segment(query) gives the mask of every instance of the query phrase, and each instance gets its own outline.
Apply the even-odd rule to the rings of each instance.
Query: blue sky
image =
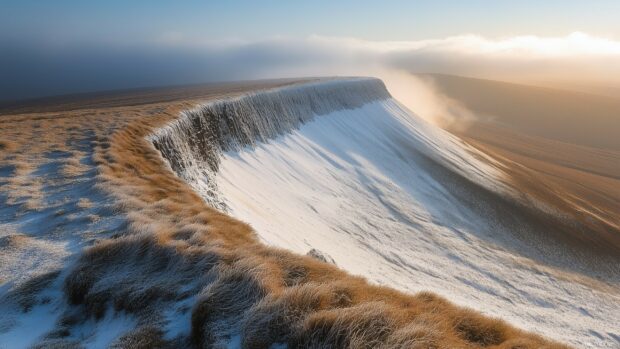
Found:
[[[4,101],[60,94],[149,86],[278,77],[332,75],[373,75],[379,69],[397,69],[408,72],[433,72],[513,80],[532,80],[569,79],[609,84],[610,77],[620,81],[620,0],[577,1],[573,0],[519,1],[445,0],[437,1],[371,0],[257,1],[178,1],[0,0],[0,102]]]
[[[390,1],[352,0],[330,1],[323,0],[307,1],[281,1],[277,0],[255,1],[199,1],[195,0],[179,1],[144,0],[130,1],[111,0],[107,1],[67,0],[44,1],[24,0],[3,0],[0,15],[0,33],[5,39],[67,41],[98,40],[128,42],[150,40],[171,32],[210,40],[235,38],[250,40],[281,35],[303,37],[312,34],[353,37],[374,40],[416,40],[428,38],[437,38],[466,33],[473,33],[491,37],[500,37],[527,34],[546,36],[563,35],[576,31],[582,31],[593,35],[616,38],[620,35],[620,0],[580,0],[512,1],[496,0]]]

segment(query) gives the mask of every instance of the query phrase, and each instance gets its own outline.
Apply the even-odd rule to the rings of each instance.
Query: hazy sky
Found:
[[[544,80],[562,76],[566,70],[579,71],[579,76],[566,76],[567,80],[586,77],[594,82],[620,72],[616,63],[620,57],[620,0],[483,1],[479,0],[409,1],[273,1],[171,1],[1,0],[0,25],[0,100],[119,88],[278,76],[372,73],[378,66],[424,72],[442,72],[487,77],[505,77],[524,76]]]
[[[494,0],[469,0],[417,1],[411,0],[373,1],[369,0],[259,1],[205,1],[190,0],[178,1],[142,0],[131,1],[115,0],[100,1],[74,0],[35,1],[31,0],[3,0],[0,15],[0,34],[13,39],[78,40],[97,39],[115,41],[128,41],[152,39],[167,33],[181,33],[188,36],[212,39],[257,39],[279,35],[304,37],[313,34],[325,36],[342,36],[373,40],[414,40],[443,37],[469,33],[492,37],[532,34],[543,36],[556,36],[578,31],[586,32],[592,35],[619,38],[620,0],[522,0],[518,1]]]

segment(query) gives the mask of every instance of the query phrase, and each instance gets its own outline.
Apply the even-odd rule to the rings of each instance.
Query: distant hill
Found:
[[[443,75],[420,75],[424,80],[433,82],[436,91],[468,108],[474,116],[480,116],[478,120],[464,119],[447,124],[447,129],[502,163],[514,183],[523,192],[579,220],[592,232],[596,231],[598,236],[606,236],[606,241],[615,241],[606,245],[620,246],[620,218],[617,211],[620,206],[620,100],[591,94],[471,78]]]
[[[497,81],[438,74],[419,74],[423,79],[433,81],[437,89],[445,95],[460,102],[475,114],[491,118],[497,122],[529,135],[542,137],[579,145],[598,148],[620,150],[620,99],[578,92],[517,84]]]

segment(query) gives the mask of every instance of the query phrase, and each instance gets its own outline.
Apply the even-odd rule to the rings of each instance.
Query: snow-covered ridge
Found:
[[[508,188],[501,180],[502,174],[494,165],[493,160],[465,144],[461,140],[415,116],[403,106],[394,100],[381,80],[374,78],[343,78],[318,81],[254,92],[235,97],[212,101],[182,112],[181,116],[151,135],[149,139],[161,153],[174,172],[191,185],[213,206],[225,211],[226,206],[217,189],[214,177],[218,170],[221,156],[224,152],[236,151],[248,146],[253,147],[294,130],[320,116],[343,110],[355,109],[376,101],[389,101],[393,108],[399,109],[403,125],[416,133],[406,141],[416,140],[415,150],[475,183],[496,193],[513,196]]]
[[[453,135],[423,120],[393,98],[379,79],[357,78],[313,82],[254,93],[207,103],[188,111],[149,137],[173,170],[210,204],[253,226],[263,242],[303,254],[316,248],[352,274],[363,275],[373,282],[410,292],[430,289],[460,304],[482,309],[527,329],[581,346],[594,343],[588,331],[606,332],[613,311],[604,305],[611,301],[600,295],[593,297],[589,289],[555,274],[547,265],[571,268],[575,263],[569,250],[547,246],[547,227],[538,225],[514,206],[515,201],[535,211],[545,211],[545,207],[535,205],[516,190],[504,173],[501,165]],[[610,337],[596,342],[595,346],[610,346]],[[595,314],[600,320],[589,319],[589,313]],[[570,304],[583,305],[584,312]],[[567,333],[566,337],[558,338],[557,333]]]
[[[212,101],[183,112],[179,118],[151,135],[150,140],[168,162],[174,172],[199,190],[212,205],[220,209],[225,209],[214,185],[213,176],[217,171],[221,153],[227,151],[238,150],[245,146],[252,146],[276,137],[294,129],[318,116],[345,109],[352,109],[374,101],[387,99],[391,97],[382,81],[374,78],[345,78],[347,79],[322,80],[250,93],[237,97]]]

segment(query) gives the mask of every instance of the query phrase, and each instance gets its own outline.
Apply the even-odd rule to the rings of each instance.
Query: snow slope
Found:
[[[439,293],[460,304],[486,310],[487,314],[504,318],[525,329],[582,347],[614,347],[619,344],[620,332],[614,327],[620,308],[617,266],[603,266],[606,261],[595,261],[549,239],[549,226],[540,224],[514,202],[523,198],[504,175],[499,165],[446,132],[426,123],[389,96],[382,85],[372,80],[319,82],[308,87],[286,88],[251,97],[252,101],[241,100],[225,101],[200,107],[158,133],[153,140],[175,171],[198,191],[211,204],[252,225],[266,243],[304,253],[314,248],[334,259],[337,265],[353,273],[365,276],[374,282],[408,291],[428,290]],[[336,102],[335,96],[324,95],[325,109],[307,108],[315,99],[310,95],[331,87],[346,91],[353,87],[367,92],[353,103]],[[212,115],[229,119],[207,138],[220,147],[212,153],[205,154],[196,129],[213,129]],[[603,283],[587,275],[604,275],[611,283]],[[265,106],[249,111],[246,105]],[[268,120],[275,120],[276,129]]]

